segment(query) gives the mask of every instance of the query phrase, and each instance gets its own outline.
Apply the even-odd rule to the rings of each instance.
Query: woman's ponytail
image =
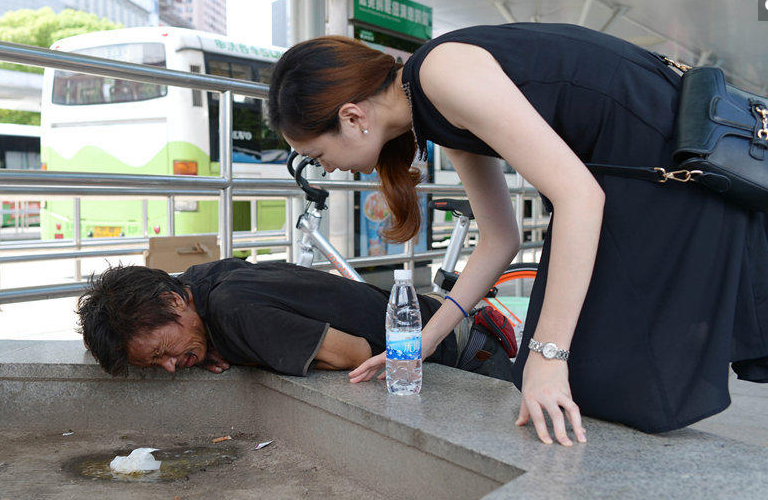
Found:
[[[391,215],[391,225],[381,234],[387,239],[394,242],[401,243],[409,240],[417,234],[421,223],[421,214],[417,192],[415,187],[421,180],[422,175],[419,169],[411,167],[416,151],[415,137],[412,131],[408,131],[385,144],[380,153],[379,160],[376,167],[381,181],[381,191],[388,205]]]

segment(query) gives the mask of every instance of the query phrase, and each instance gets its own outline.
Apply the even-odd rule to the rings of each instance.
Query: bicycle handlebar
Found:
[[[298,154],[295,150],[291,150],[288,159],[286,163],[287,168],[291,176],[295,178],[295,172],[292,165],[294,160],[298,155]]]
[[[329,195],[328,191],[322,188],[314,188],[309,185],[308,181],[304,178],[302,174],[304,170],[308,165],[319,166],[315,159],[304,157],[299,163],[296,169],[293,168],[293,162],[299,155],[296,151],[292,151],[290,154],[286,164],[288,171],[295,180],[298,186],[305,192],[307,200],[316,203],[318,209],[322,209],[326,208],[325,201]]]

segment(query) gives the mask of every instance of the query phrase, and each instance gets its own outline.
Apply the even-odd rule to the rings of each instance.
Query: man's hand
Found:
[[[225,370],[227,370],[230,366],[228,362],[222,358],[220,354],[215,350],[209,349],[206,354],[205,359],[197,365],[214,373],[220,373]]]

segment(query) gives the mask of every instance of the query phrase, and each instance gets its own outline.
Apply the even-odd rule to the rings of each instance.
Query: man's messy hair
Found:
[[[100,276],[91,275],[86,292],[79,298],[76,311],[79,317],[79,332],[83,335],[84,343],[105,371],[114,376],[128,374],[128,357],[127,348],[128,342],[144,333],[173,322],[178,322],[179,318],[172,307],[173,297],[170,292],[175,292],[188,304],[188,299],[184,286],[178,279],[161,270],[132,265],[107,268]]]

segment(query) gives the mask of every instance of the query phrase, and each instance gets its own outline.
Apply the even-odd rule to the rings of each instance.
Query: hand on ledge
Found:
[[[205,358],[202,362],[197,365],[198,366],[214,373],[220,373],[225,370],[227,370],[230,366],[228,362],[222,358],[220,354],[215,350],[209,349],[206,354]]]

